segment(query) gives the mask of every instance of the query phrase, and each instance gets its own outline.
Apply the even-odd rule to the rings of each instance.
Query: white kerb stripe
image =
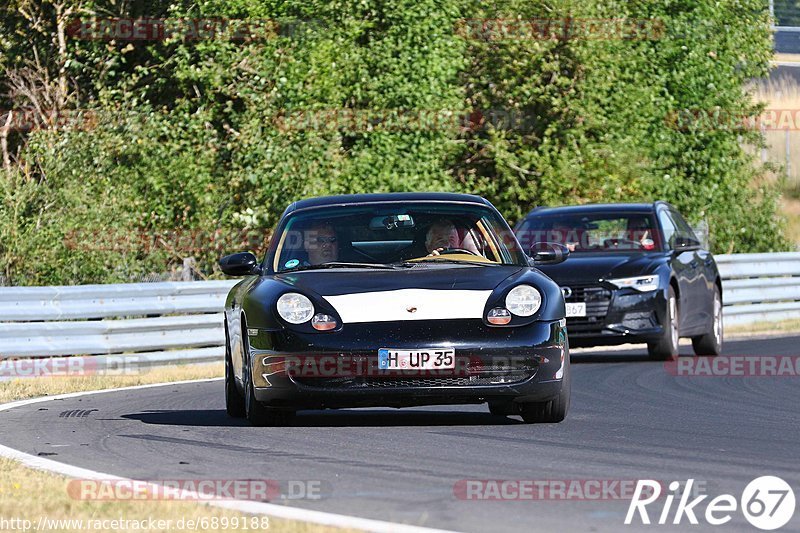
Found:
[[[345,324],[350,323],[423,320],[482,318],[487,300],[492,292],[491,290],[444,290],[422,289],[400,289],[402,290],[373,292],[331,296],[323,296],[336,310]]]
[[[261,514],[289,520],[295,520],[337,528],[356,529],[378,533],[453,533],[448,531],[407,524],[403,524],[287,506],[287,505],[243,500],[205,500],[196,492],[185,490],[180,495],[196,503],[252,514]],[[98,472],[36,456],[4,446],[0,444],[0,457],[16,460],[31,468],[47,471],[77,479],[134,481],[129,478]],[[115,389],[80,392],[28,399],[4,404],[0,404],[0,411],[33,404],[120,391],[128,391],[211,381],[215,381],[223,378],[214,378],[135,386]],[[166,488],[153,482],[148,484],[153,492],[162,493]]]

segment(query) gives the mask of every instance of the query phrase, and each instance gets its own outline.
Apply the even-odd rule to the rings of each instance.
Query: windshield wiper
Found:
[[[281,271],[285,272],[320,269],[349,268],[359,269],[357,268],[370,269],[393,270],[397,267],[387,264],[359,263],[337,262],[328,262],[319,264],[300,266]]]

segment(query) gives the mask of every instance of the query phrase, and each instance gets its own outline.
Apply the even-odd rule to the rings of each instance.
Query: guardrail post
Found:
[[[182,281],[194,281],[195,279],[194,273],[196,268],[196,261],[194,257],[183,258],[183,264],[182,275],[181,277]]]
[[[790,130],[787,128],[785,131],[785,168],[787,183],[791,180],[791,149],[790,134]]]

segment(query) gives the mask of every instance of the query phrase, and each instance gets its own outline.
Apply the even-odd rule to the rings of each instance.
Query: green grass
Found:
[[[259,526],[267,521],[271,532],[302,533],[342,532],[342,529],[320,526],[304,522],[250,515],[189,501],[91,501],[75,499],[68,493],[69,478],[29,468],[16,461],[0,458],[0,518],[7,520],[31,520],[33,529],[41,517],[51,520],[83,520],[83,527],[77,527],[77,523],[55,525],[51,522],[49,530],[69,533],[88,531],[87,520],[114,520],[145,521],[151,519],[164,522],[152,529],[142,528],[131,522],[114,527],[113,531],[128,532],[178,532],[179,520],[210,524],[215,520],[222,524],[232,524],[233,520],[254,519]],[[221,377],[224,372],[223,363],[155,368],[138,375],[114,376],[24,378],[0,383],[0,403],[37,397],[84,391],[168,382]],[[202,531],[227,531],[221,526],[216,528],[198,529]],[[8,527],[20,528],[21,522],[8,523]],[[259,527],[247,531],[264,531]]]

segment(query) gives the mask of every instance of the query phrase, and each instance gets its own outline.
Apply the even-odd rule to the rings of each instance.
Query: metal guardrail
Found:
[[[59,287],[0,287],[0,359],[12,357],[38,358],[54,356],[89,355],[99,361],[123,354],[135,354],[140,365],[219,361],[223,353],[222,309],[227,292],[237,281],[145,283],[114,285],[94,285]],[[720,255],[716,257],[723,279],[724,319],[726,326],[800,318],[800,253]]]
[[[800,253],[771,253],[769,254],[742,254],[720,255],[715,257],[723,280],[723,315],[726,326],[740,325],[761,322],[774,322],[791,319],[800,319]]]
[[[227,292],[237,281],[213,281],[209,282],[179,282],[49,287],[14,287],[0,288],[0,358],[19,357],[31,358],[72,355],[114,356],[124,354],[136,354],[139,365],[152,365],[182,362],[221,360],[224,335],[222,311]]]

